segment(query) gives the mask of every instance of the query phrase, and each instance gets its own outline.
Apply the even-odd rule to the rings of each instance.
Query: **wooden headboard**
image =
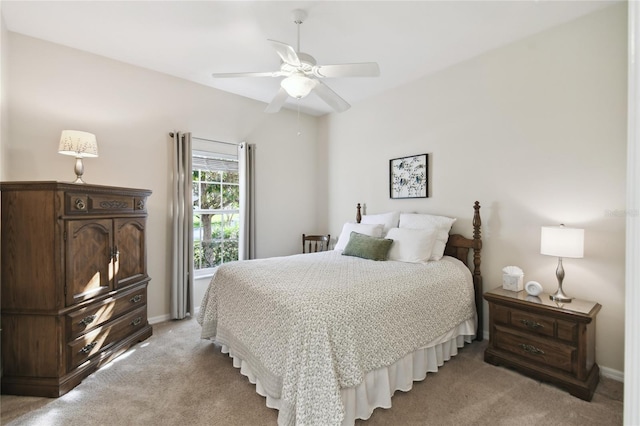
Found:
[[[483,281],[480,268],[481,264],[481,251],[482,247],[481,230],[480,203],[476,201],[473,207],[474,211],[472,224],[473,226],[473,238],[467,238],[460,234],[450,234],[445,249],[445,255],[451,256],[461,260],[464,264],[468,266],[472,274],[475,296],[475,302],[477,314],[477,329],[476,340],[483,341]],[[357,207],[356,219],[357,223],[361,223],[361,204],[358,202]],[[473,255],[471,261],[469,258],[469,253],[472,249]]]

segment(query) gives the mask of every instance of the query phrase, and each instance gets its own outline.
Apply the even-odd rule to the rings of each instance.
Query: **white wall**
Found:
[[[5,81],[9,117],[1,123],[8,136],[2,143],[8,166],[1,178],[8,180],[72,180],[74,159],[56,153],[61,129],[77,129],[96,133],[99,146],[99,158],[85,160],[84,181],[98,184],[152,189],[153,193],[148,203],[148,269],[152,279],[149,288],[149,314],[151,318],[164,316],[169,312],[170,198],[171,144],[168,132],[176,130],[192,132],[194,136],[225,141],[246,141],[256,145],[257,235],[257,256],[264,257],[300,252],[300,235],[316,227],[316,177],[308,171],[315,169],[317,118],[301,115],[299,124],[295,112],[283,111],[277,114],[264,114],[265,104],[172,77],[36,39],[9,32],[7,39],[9,64]]]
[[[493,51],[394,90],[342,114],[333,114],[322,119],[320,130],[330,163],[328,208],[330,232],[337,235],[344,221],[353,220],[356,202],[365,203],[368,214],[395,210],[439,213],[459,217],[453,230],[471,236],[472,203],[478,199],[482,205],[484,247],[482,268],[485,290],[501,286],[501,268],[517,264],[525,271],[525,280],[539,280],[547,292],[556,291],[556,258],[540,255],[540,226],[560,223],[585,229],[585,258],[565,260],[564,291],[570,295],[603,304],[597,319],[597,362],[615,377],[623,370],[624,327],[626,91],[626,4],[621,4]],[[394,157],[430,153],[430,199],[389,200],[388,161]]]

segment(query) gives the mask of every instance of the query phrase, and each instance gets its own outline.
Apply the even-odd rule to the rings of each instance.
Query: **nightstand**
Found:
[[[590,402],[599,380],[599,368],[595,361],[595,338],[596,316],[602,306],[598,303],[574,299],[570,303],[560,304],[549,299],[549,294],[543,293],[538,296],[530,296],[524,291],[514,292],[499,288],[485,292],[484,297],[489,302],[489,323],[490,341],[484,355],[485,362],[511,367],[528,376],[541,381],[550,382],[568,391],[573,395]]]

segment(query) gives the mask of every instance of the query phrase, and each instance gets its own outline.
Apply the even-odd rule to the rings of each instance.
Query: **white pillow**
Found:
[[[379,238],[382,237],[383,225],[381,224],[364,224],[352,223],[348,222],[343,225],[342,231],[334,248],[334,250],[344,250],[344,249],[349,241],[352,231],[353,231],[370,236]]]
[[[444,254],[445,247],[447,242],[450,230],[453,224],[457,219],[448,217],[425,214],[420,214],[400,213],[399,228],[424,229],[437,229],[436,240],[433,248],[430,260],[440,260]]]
[[[385,238],[394,240],[388,254],[388,260],[393,260],[414,263],[426,263],[430,259],[436,239],[437,230],[433,229],[392,228],[387,234]]]
[[[390,212],[388,213],[379,214],[373,215],[363,215],[361,220],[361,224],[381,224],[384,226],[383,231],[383,235],[387,233],[391,228],[398,228],[400,212]]]

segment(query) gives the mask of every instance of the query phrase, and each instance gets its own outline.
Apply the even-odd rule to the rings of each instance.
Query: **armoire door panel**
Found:
[[[113,290],[112,281],[113,256],[112,245],[112,219],[92,219],[90,220],[72,220],[67,222],[66,243],[66,301],[68,306]]]
[[[121,288],[131,284],[137,283],[147,278],[145,243],[145,220],[140,218],[118,218],[114,220],[115,238],[115,249],[117,253],[115,267],[115,288]]]

